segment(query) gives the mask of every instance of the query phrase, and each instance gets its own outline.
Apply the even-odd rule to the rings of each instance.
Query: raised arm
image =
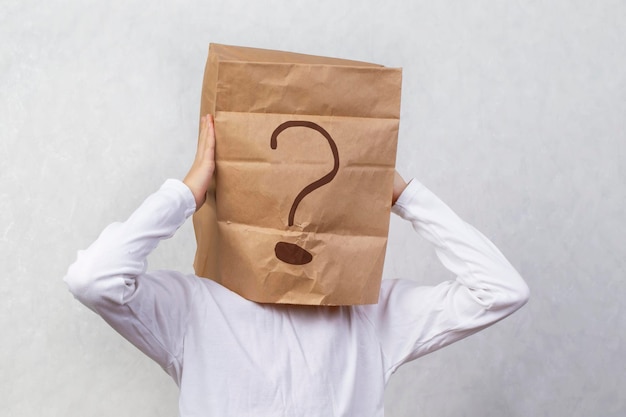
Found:
[[[410,222],[418,233],[432,244],[442,264],[456,275],[456,279],[433,287],[420,285],[419,280],[385,280],[382,285],[379,305],[365,307],[363,311],[374,327],[385,355],[389,375],[401,364],[433,351],[474,333],[498,321],[514,312],[528,301],[529,291],[525,282],[497,248],[481,233],[458,217],[451,209],[429,190],[416,180],[412,180],[397,199],[392,211]],[[403,188],[401,178],[397,178],[394,194]]]
[[[70,267],[64,279],[73,295],[82,303],[101,316],[114,328],[132,343],[158,363],[176,379],[180,376],[180,360],[182,356],[182,344],[189,307],[192,303],[196,282],[194,277],[171,271],[147,272],[147,257],[162,239],[168,239],[204,201],[204,196],[214,170],[213,153],[215,141],[212,118],[203,117],[196,158],[184,182],[168,179],[155,194],[150,195],[126,221],[109,225],[89,248],[78,252],[77,259]]]

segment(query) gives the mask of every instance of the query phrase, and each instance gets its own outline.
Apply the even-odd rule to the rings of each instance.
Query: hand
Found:
[[[399,197],[407,186],[407,184],[404,180],[396,170],[395,173],[393,188],[392,201],[392,205],[394,205]]]
[[[201,127],[199,135],[196,155],[193,163],[183,182],[189,187],[193,194],[196,202],[196,211],[204,204],[206,198],[206,193],[213,176],[215,169],[215,137],[214,120],[212,115],[209,114],[201,118]]]

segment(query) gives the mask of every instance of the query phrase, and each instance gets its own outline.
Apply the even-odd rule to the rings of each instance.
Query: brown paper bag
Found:
[[[207,202],[194,216],[197,249],[194,266],[197,275],[210,278],[248,299],[259,302],[322,305],[368,304],[377,302],[387,241],[399,121],[401,82],[401,70],[360,62],[275,51],[211,44],[203,82],[201,114],[214,114],[216,126],[216,185],[208,194]]]

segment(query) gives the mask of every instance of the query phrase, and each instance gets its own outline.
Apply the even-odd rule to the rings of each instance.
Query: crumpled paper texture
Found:
[[[320,305],[368,304],[377,302],[387,242],[400,110],[401,70],[360,62],[275,51],[211,44],[203,84],[201,114],[211,113],[215,117],[217,141],[215,187],[209,191],[207,202],[194,216],[197,250],[194,265],[197,275],[215,280],[246,298],[257,302]],[[279,252],[278,242],[308,256],[294,264]],[[307,192],[306,186],[324,178],[326,182]]]

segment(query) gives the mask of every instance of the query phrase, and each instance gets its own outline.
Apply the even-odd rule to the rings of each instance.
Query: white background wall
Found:
[[[194,155],[201,82],[209,42],[254,46],[369,61],[404,68],[404,76],[398,168],[406,176],[419,178],[498,245],[527,280],[533,293],[530,303],[512,317],[479,334],[401,368],[387,388],[387,416],[626,416],[626,313],[622,299],[626,294],[624,250],[626,194],[626,54],[626,4],[622,1],[463,1],[457,0],[353,1],[190,1],[0,0],[0,327],[0,415],[5,416],[176,416],[177,389],[162,370],[111,330],[101,319],[73,300],[61,280],[78,249],[86,247],[108,223],[124,218],[168,177],[182,178]],[[409,276],[427,284],[450,278],[426,246],[405,225],[393,219],[385,276]],[[195,245],[190,221],[151,257],[151,267],[190,271]]]

